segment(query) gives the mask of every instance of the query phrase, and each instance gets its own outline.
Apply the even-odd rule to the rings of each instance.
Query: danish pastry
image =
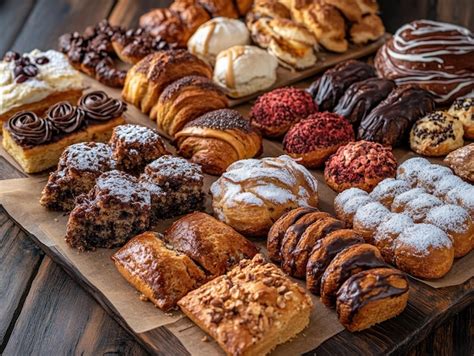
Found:
[[[286,212],[298,207],[316,207],[318,203],[318,189],[317,180],[303,167],[287,156],[274,157],[276,158],[250,159],[238,161],[229,166],[224,174],[211,186],[212,204],[214,212],[219,219],[245,235],[256,236],[265,236],[275,221]]]
[[[139,20],[140,27],[143,28],[153,36],[163,38],[165,41],[177,43],[181,46],[185,46],[188,39],[191,33],[181,19],[178,13],[168,8],[156,8],[142,15]]]
[[[469,182],[474,182],[474,143],[472,143],[449,153],[443,161],[454,171],[456,175],[464,179]]]
[[[448,113],[453,116],[459,119],[463,126],[464,132],[464,137],[470,139],[474,139],[474,98],[460,98],[455,100],[449,109]]]
[[[186,124],[182,130],[178,132],[175,136],[180,155],[191,159],[191,161],[200,165],[205,173],[216,175],[222,174],[230,164],[241,159],[252,158],[261,153],[262,149],[262,142],[260,134],[253,128],[248,121],[240,115],[237,111],[228,109],[222,109],[209,112],[198,118]]]
[[[373,202],[358,208],[354,216],[353,221],[353,228],[362,236],[363,236],[366,242],[373,244],[373,236],[378,226],[383,222],[387,220],[391,217],[391,212],[384,206],[378,202]]]

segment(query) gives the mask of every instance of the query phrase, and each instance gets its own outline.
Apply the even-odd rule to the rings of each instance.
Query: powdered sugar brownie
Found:
[[[81,194],[86,193],[93,187],[97,178],[103,173],[116,168],[116,164],[112,157],[112,151],[106,144],[89,142],[91,143],[80,143],[69,146],[62,154],[56,171],[50,174],[48,181],[42,192],[40,202],[44,206],[52,210],[69,211],[73,209],[75,198]]]
[[[373,243],[373,236],[377,227],[383,222],[389,219],[392,213],[384,206],[378,202],[373,202],[358,208],[354,216],[353,223],[353,228],[357,231],[364,237],[365,241],[369,243]]]
[[[378,201],[386,207],[390,208],[394,198],[398,195],[409,190],[410,190],[410,185],[404,180],[391,178],[387,178],[379,183],[370,194],[373,199]]]
[[[414,224],[413,220],[407,215],[403,214],[392,213],[389,218],[380,224],[377,228],[373,237],[374,244],[380,251],[385,260],[389,263],[395,263],[394,258],[394,244],[396,240],[402,231],[407,228]]]

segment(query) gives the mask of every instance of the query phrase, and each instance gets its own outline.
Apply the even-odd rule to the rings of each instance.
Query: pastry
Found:
[[[370,194],[371,198],[381,203],[386,207],[390,209],[393,201],[396,196],[411,189],[410,185],[404,180],[391,178],[387,178],[379,183],[372,191]]]
[[[215,82],[225,89],[227,94],[234,98],[240,98],[267,89],[275,83],[277,77],[276,70],[278,66],[278,62],[276,58],[264,50],[254,46],[235,46],[219,53],[216,59],[213,78]]]
[[[343,191],[335,198],[334,206],[337,218],[345,222],[347,227],[352,227],[353,221],[354,216],[359,207],[362,207],[374,201],[366,192],[358,188],[350,188]]]
[[[65,148],[75,143],[88,141],[103,142],[109,139],[115,126],[125,123],[123,114],[127,107],[123,102],[109,97],[103,92],[91,92],[83,96],[79,101],[78,106],[74,106],[67,102],[60,102],[50,107],[44,117],[39,117],[32,112],[21,112],[13,116],[4,124],[3,141],[3,147],[20,165],[26,173],[37,173],[55,166]],[[89,98],[100,96],[103,100],[100,105],[96,107],[94,112],[90,111]]]
[[[313,304],[310,297],[304,289],[292,281],[280,270],[273,264],[265,262],[263,256],[257,255],[251,260],[242,261],[238,266],[225,275],[217,278],[191,292],[177,303],[183,312],[202,329],[216,340],[225,353],[232,355],[264,355],[268,353],[278,345],[294,337],[308,325],[311,311]]]
[[[449,236],[453,243],[454,253],[454,258],[462,257],[471,251],[474,246],[474,226],[471,218],[468,212],[464,209],[455,205],[441,205],[432,208],[426,215],[424,222],[436,226],[445,232]]]
[[[364,238],[367,243],[373,244],[373,236],[378,226],[386,220],[390,219],[391,215],[390,211],[384,206],[378,202],[372,202],[358,208],[353,218],[353,228]]]
[[[394,317],[401,313],[406,307],[408,300],[408,293],[409,287],[407,278],[402,272],[389,268],[377,268],[363,271],[354,275],[345,281],[337,293],[337,301],[336,308],[339,320],[349,331],[353,332],[362,330],[376,324]]]
[[[464,131],[464,137],[470,139],[474,139],[474,98],[470,97],[471,98],[460,98],[455,100],[449,109],[448,113],[453,116],[459,119],[463,125]]]
[[[452,171],[447,167],[435,164],[430,164],[430,165],[419,171],[416,176],[416,183],[417,187],[422,187],[430,193],[432,193],[436,190],[436,186],[438,182],[442,179],[447,176],[452,175]]]
[[[329,156],[336,152],[338,148],[354,140],[355,139],[353,129],[349,122],[343,117],[336,114],[326,112],[324,113],[315,113],[300,121],[293,125],[284,137],[283,144],[283,148],[288,155],[294,158],[301,164],[307,167],[317,167],[322,166]]]
[[[471,92],[474,88],[474,51],[473,34],[466,28],[451,24],[427,20],[416,20],[399,28],[393,37],[383,46],[379,50],[375,59],[375,65],[380,76],[394,81],[399,85],[411,85],[418,86],[428,91],[434,96],[437,103],[441,105],[449,105],[455,99]]]
[[[211,14],[212,17],[218,17],[237,18],[239,17],[239,13],[234,5],[234,1],[222,0],[197,0],[197,3],[205,8],[207,12]]]
[[[403,213],[411,217],[414,222],[417,223],[423,222],[428,212],[435,207],[443,205],[443,202],[434,196],[430,194],[419,194],[415,199],[408,201],[403,210]]]
[[[338,101],[333,111],[347,119],[355,127],[369,114],[372,109],[388,96],[395,86],[395,82],[380,78],[369,78],[354,83],[347,88],[342,96]]]
[[[151,214],[151,200],[150,193],[140,185],[137,179],[123,172],[115,170],[104,173],[98,177],[94,187],[89,193],[79,196],[76,200],[76,204],[69,216],[66,231],[66,242],[72,247],[81,251],[92,250],[98,247],[107,248],[117,247],[122,245],[135,235],[146,230],[149,226]]]
[[[445,198],[445,202],[452,204],[458,205],[464,208],[470,215],[474,221],[474,187],[471,185],[466,183],[455,188],[451,190],[446,194]]]
[[[111,256],[119,273],[146,298],[159,308],[165,311],[175,307],[177,302],[189,292],[206,282],[207,277],[202,269],[187,256],[177,251],[161,240],[159,234],[149,231],[134,237],[115,253]]]
[[[304,69],[314,65],[317,59],[314,50],[317,45],[317,40],[309,30],[304,26],[286,18],[276,18],[262,17],[253,22],[249,26],[253,42],[264,48],[267,48],[269,52],[277,57],[283,65],[298,69]]]
[[[205,195],[203,191],[204,178],[201,169],[198,165],[189,162],[182,158],[166,155],[155,160],[146,166],[144,171],[139,178],[140,184],[150,192],[152,201],[152,217],[153,221],[160,219],[172,217],[203,209]]]
[[[240,16],[245,16],[250,10],[251,9],[254,2],[253,0],[235,0],[234,3],[237,9]]]
[[[251,124],[262,132],[265,137],[279,137],[286,133],[292,125],[312,114],[317,112],[317,107],[314,103],[310,95],[304,91],[300,89],[288,87],[289,88],[280,88],[264,94],[258,98],[252,107],[249,116]]]
[[[185,216],[174,222],[172,226],[165,231],[163,238],[165,242],[171,245],[178,251],[185,254],[201,267],[209,278],[214,278],[227,272],[241,260],[254,257],[258,251],[256,247],[233,229],[209,215],[201,212],[195,212]]]
[[[192,34],[199,28],[199,26],[211,19],[211,15],[207,12],[205,8],[198,3],[197,1],[193,0],[175,0],[170,4],[169,10],[177,14],[179,17],[184,28],[183,40],[185,46],[189,39]]]
[[[260,134],[250,125],[249,121],[242,117],[237,111],[228,109],[220,109],[211,111],[188,123],[175,136],[179,154],[200,165],[205,173],[216,175],[224,173],[228,166],[234,162],[243,159],[252,158],[258,155],[262,152],[262,140]]]
[[[464,179],[469,182],[474,182],[474,143],[471,143],[448,154],[444,160],[445,163],[454,171],[456,175]]]
[[[453,245],[448,235],[440,229],[433,225],[427,224],[416,224],[403,230],[394,243],[394,256],[397,267],[407,272],[416,277],[430,279],[441,278],[450,270],[453,263],[454,255],[454,250]]]
[[[356,0],[357,3],[362,12],[362,15],[372,14],[376,14],[379,12],[379,8],[377,0]]]
[[[122,97],[127,101],[140,108],[143,113],[150,114],[151,119],[156,119],[159,108],[159,98],[166,86],[176,80],[189,75],[198,75],[211,78],[212,70],[206,63],[184,50],[167,50],[153,53],[149,55],[136,64],[128,71],[124,86],[122,93]]]
[[[466,184],[462,179],[455,175],[447,175],[442,178],[436,183],[434,191],[431,193],[440,199],[444,201],[449,191],[465,184]]]
[[[272,226],[268,233],[267,240],[267,248],[268,256],[272,261],[277,263],[281,262],[281,258],[280,253],[282,241],[289,227],[293,225],[301,218],[305,216],[310,213],[318,212],[317,208],[305,207],[297,208],[290,211],[281,216]]]
[[[292,1],[291,12],[293,17],[296,21],[305,25],[313,34],[321,45],[325,48],[330,51],[342,53],[348,50],[348,42],[345,37],[345,23],[344,19],[340,13],[336,8],[321,1]]]
[[[140,16],[139,23],[140,27],[143,28],[152,35],[163,39],[168,42],[174,42],[181,46],[186,46],[186,43],[192,33],[182,20],[179,13],[168,8],[156,8]],[[206,12],[204,16],[204,22],[210,19]]]
[[[435,111],[416,121],[411,130],[410,135],[410,146],[412,150],[419,154],[427,156],[443,156],[456,149],[462,147],[464,143],[463,138],[464,132],[462,122],[446,113],[441,111]]]
[[[143,126],[127,124],[114,128],[109,144],[112,150],[112,157],[117,163],[118,168],[132,174],[136,175],[143,171],[147,164],[168,153],[161,136],[156,131]]]
[[[395,213],[391,214],[389,218],[381,223],[376,229],[375,233],[373,236],[373,242],[375,246],[379,249],[381,254],[386,262],[391,264],[395,264],[394,251],[394,244],[396,240],[405,228],[411,227],[414,223],[412,219],[408,215]]]
[[[157,106],[157,120],[158,128],[173,137],[189,122],[210,111],[221,109],[228,107],[228,100],[222,89],[212,82],[212,80],[202,76],[186,76],[174,82],[166,87],[159,98]]]
[[[340,99],[348,88],[354,83],[370,78],[375,77],[375,70],[373,67],[366,63],[354,60],[349,60],[339,64],[325,72],[317,81],[313,82],[308,90],[313,97],[320,111],[332,111],[336,106]]]
[[[408,87],[398,87],[391,92],[389,96],[371,111],[361,122],[358,131],[358,139],[378,142],[388,146],[398,146],[404,141],[411,127],[417,120],[433,110],[435,104],[432,97],[428,92],[418,88]]]
[[[336,294],[344,282],[352,276],[362,271],[370,270],[376,268],[380,268],[387,267],[378,249],[370,244],[363,243],[350,246],[338,253],[328,266],[321,278],[321,283],[320,290],[321,300],[326,306],[331,307],[336,305]]]
[[[84,86],[80,73],[73,68],[63,54],[53,50],[42,52],[38,50],[21,55],[16,52],[7,52],[0,64],[0,125],[18,112],[29,111],[39,115],[44,114],[51,106],[59,102],[65,101],[75,104],[82,94]]]
[[[218,54],[222,51],[234,46],[241,45],[247,45],[250,41],[250,35],[248,29],[242,21],[236,19],[221,17],[216,17],[203,24],[196,30],[189,40],[187,45],[190,52],[210,64],[214,65]]]
[[[73,210],[75,200],[79,195],[87,193],[94,187],[96,179],[103,173],[115,169],[116,163],[113,159],[110,147],[102,143],[80,143],[72,145],[65,149],[59,160],[58,166],[56,171],[50,174],[48,181],[41,194],[40,204],[51,210],[68,211]]]
[[[385,147],[378,143],[363,141],[349,143],[339,148],[335,154],[330,157],[326,164],[324,175],[327,184],[334,190],[339,192],[352,187],[357,187],[369,192],[383,179],[395,176],[397,164],[394,156],[390,148]]]
[[[350,35],[352,42],[358,45],[363,45],[371,41],[375,41],[384,35],[385,29],[381,18],[376,14],[371,14],[364,16],[359,20],[357,22],[353,23],[350,29]]]
[[[306,276],[306,287],[314,294],[320,295],[321,278],[331,262],[340,252],[354,245],[363,244],[364,240],[356,231],[348,229],[342,229],[331,232],[322,239],[318,240],[314,246],[307,263]]]
[[[255,0],[251,9],[247,14],[246,19],[247,26],[251,27],[252,23],[261,18],[283,18],[290,19],[291,16],[289,8],[283,4],[278,0]]]
[[[397,170],[397,179],[402,179],[406,181],[413,187],[417,186],[416,185],[417,176],[421,170],[422,170],[426,167],[431,164],[427,159],[420,157],[415,157],[407,160],[400,164]]]
[[[407,204],[411,201],[419,197],[419,196],[423,196],[430,195],[422,188],[413,188],[409,190],[398,195],[394,197],[391,207],[391,211],[397,213],[403,213]]]
[[[298,207],[316,207],[318,203],[318,191],[317,180],[303,167],[287,156],[280,157],[242,160],[234,163],[228,167],[225,173],[211,186],[212,204],[214,212],[218,219],[229,225],[242,234],[252,236],[265,236],[274,222],[286,212]]]
[[[345,18],[352,22],[356,22],[361,20],[362,16],[362,11],[360,8],[357,0],[323,0],[323,2],[336,8],[343,14]]]

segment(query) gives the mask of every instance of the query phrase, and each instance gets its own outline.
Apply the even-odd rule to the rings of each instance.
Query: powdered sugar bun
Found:
[[[398,167],[397,172],[396,178],[406,180],[413,188],[416,184],[416,180],[419,172],[425,167],[431,164],[427,159],[420,157],[415,157],[405,161]]]
[[[467,183],[465,183],[453,189],[448,192],[445,197],[445,201],[448,203],[458,205],[462,207],[467,210],[473,220],[474,220],[474,186]]]
[[[430,210],[427,215],[424,222],[437,226],[447,234],[451,239],[453,243],[455,257],[461,257],[470,252],[473,247],[474,241],[474,226],[468,212],[464,209],[458,206],[449,204],[436,207]]]
[[[421,194],[426,194],[426,191],[422,188],[414,188],[407,191],[396,196],[393,201],[391,207],[391,211],[399,213],[403,212],[405,207],[408,202],[415,199]]]
[[[387,178],[379,183],[370,194],[373,199],[378,201],[385,206],[389,208],[391,205],[395,196],[411,189],[410,185],[404,180],[391,178]]]
[[[373,237],[374,241],[374,245],[379,249],[386,262],[394,264],[394,243],[400,234],[404,229],[413,225],[414,223],[412,219],[408,215],[392,213],[389,218],[380,224],[377,228]]]
[[[373,235],[378,225],[391,217],[391,213],[385,206],[378,202],[372,202],[358,208],[354,216],[353,223],[353,228],[361,234],[368,243],[373,243]]]
[[[359,208],[373,202],[373,199],[368,195],[359,195],[353,197],[349,199],[342,205],[336,205],[335,207],[336,215],[338,219],[344,221],[348,227],[352,227],[354,215]]]
[[[429,193],[434,192],[437,184],[441,179],[449,175],[453,175],[452,171],[447,167],[435,164],[431,164],[430,166],[426,167],[420,171],[417,177],[417,186],[425,188]]]
[[[436,184],[433,194],[439,198],[444,200],[448,192],[453,189],[461,185],[465,184],[463,180],[457,176],[455,175],[448,175],[444,177]]]
[[[404,209],[404,213],[412,218],[415,223],[419,223],[423,221],[428,211],[437,206],[443,205],[443,202],[434,196],[430,194],[420,194],[418,197],[410,201],[406,204]]]
[[[415,277],[433,279],[442,277],[451,269],[454,258],[454,250],[452,242],[446,233],[434,225],[428,224],[415,224],[412,226],[405,228],[395,241],[394,246],[394,251],[395,261],[398,268],[411,274]]]

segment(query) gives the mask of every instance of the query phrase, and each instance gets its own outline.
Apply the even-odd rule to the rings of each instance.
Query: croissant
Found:
[[[221,109],[228,107],[228,100],[223,91],[213,82],[205,77],[199,76],[187,76],[178,80],[166,87],[159,99],[157,107],[157,124],[159,129],[173,137],[179,131],[189,122],[210,111]]]
[[[230,164],[238,160],[254,157],[262,152],[262,140],[260,135],[237,111],[228,109],[220,109],[208,113],[190,122],[179,132],[175,136],[177,145],[179,150],[179,154],[202,166],[204,172],[209,174],[218,175],[222,174]]]
[[[212,68],[204,62],[184,49],[159,51],[147,56],[137,63],[128,71],[122,93],[122,97],[128,102],[140,108],[142,112],[149,114],[152,119],[156,119],[158,108],[158,100],[165,87],[180,78],[191,75],[196,75],[203,76],[208,78],[212,78]]]

